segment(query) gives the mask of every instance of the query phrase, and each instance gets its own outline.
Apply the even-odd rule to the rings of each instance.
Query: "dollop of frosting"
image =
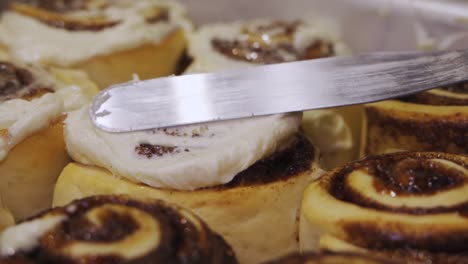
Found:
[[[31,65],[25,65],[15,62],[0,62],[0,78],[6,83],[4,87],[8,87],[11,89],[4,89],[2,95],[0,95],[0,161],[2,161],[13,147],[24,139],[32,134],[45,128],[65,112],[76,109],[90,101],[92,97],[97,91],[97,87],[89,83],[79,84],[80,83],[72,84],[56,78],[61,76],[65,78],[87,79],[84,73],[73,71],[52,70],[54,75],[38,67]],[[1,65],[7,67],[6,73],[2,70]]]
[[[130,0],[102,1],[83,0],[87,5],[73,5],[68,9],[66,5],[48,4],[33,4],[38,1],[25,1],[33,8],[41,8],[39,12],[32,11],[27,7],[21,7],[4,12],[0,22],[0,43],[4,44],[14,56],[24,61],[63,66],[69,66],[80,62],[98,55],[106,55],[114,52],[137,47],[144,44],[156,43],[175,30],[181,27],[190,32],[192,25],[186,18],[186,12],[184,7],[175,1],[169,0],[146,0],[134,1]],[[67,47],[67,52],[64,52],[63,47]]]
[[[236,22],[225,24],[221,23],[204,26],[190,36],[189,54],[194,58],[194,61],[187,72],[208,72],[246,67],[255,65],[293,61],[347,54],[349,50],[338,37],[331,25],[317,21],[276,21],[259,19],[246,22]]]
[[[105,168],[116,174],[131,180],[144,183],[154,187],[161,187],[182,190],[190,190],[228,183],[240,172],[244,170],[259,160],[289,145],[294,138],[294,134],[298,132],[302,114],[287,114],[226,121],[119,134],[107,133],[93,126],[88,113],[88,107],[70,113],[66,119],[65,136],[67,148],[73,159],[81,163],[95,165]]]

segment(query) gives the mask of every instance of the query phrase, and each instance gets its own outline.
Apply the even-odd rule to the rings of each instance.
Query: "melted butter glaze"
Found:
[[[392,160],[377,160],[375,166],[368,167],[368,173],[377,176],[374,180],[374,186],[378,191],[386,193],[391,193],[398,196],[420,194],[432,194],[460,186],[467,183],[467,179],[460,171],[446,166],[440,163],[429,160],[420,160],[409,158],[393,163]]]
[[[233,252],[220,236],[214,233],[202,222],[193,223],[192,219],[200,220],[196,217],[187,218],[185,214],[180,213],[177,208],[172,207],[160,201],[142,201],[132,200],[125,196],[97,196],[78,200],[67,206],[53,209],[27,220],[36,219],[51,214],[67,215],[67,220],[48,232],[40,238],[40,245],[30,252],[16,252],[15,255],[0,259],[0,263],[46,263],[50,264],[55,263],[149,263],[237,263]],[[60,250],[77,242],[96,242],[108,244],[121,240],[139,228],[138,221],[132,215],[110,210],[103,210],[99,212],[98,218],[104,224],[98,225],[90,222],[86,215],[90,211],[108,205],[117,205],[126,208],[134,208],[152,216],[158,223],[161,238],[158,246],[144,255],[135,259],[125,259],[117,253],[105,255],[88,255],[78,258],[66,255]],[[158,234],[145,233],[145,235],[153,236]]]
[[[213,48],[222,54],[232,59],[245,61],[258,64],[268,64],[310,59],[322,58],[332,56],[335,54],[332,43],[320,40],[315,41],[308,46],[304,52],[301,52],[294,47],[293,42],[293,38],[297,28],[301,24],[300,20],[288,23],[281,21],[275,21],[270,24],[247,28],[243,28],[241,32],[242,40],[226,40],[215,38],[210,42]]]
[[[412,196],[421,197],[421,199],[429,199],[431,195],[458,187],[467,183],[467,176],[453,168],[449,168],[439,163],[430,160],[435,159],[444,159],[455,163],[467,169],[468,169],[468,162],[460,156],[438,153],[401,152],[397,153],[373,156],[370,156],[362,160],[350,163],[336,172],[331,180],[329,191],[333,196],[340,200],[360,205],[361,206],[391,212],[397,212],[416,215],[444,213],[449,212],[466,212],[468,209],[468,201],[449,207],[439,206],[427,208],[392,207],[382,204],[378,201],[366,199],[362,194],[346,185],[346,178],[352,172],[356,170],[364,170],[374,177],[374,188],[379,192],[386,194],[398,196]]]

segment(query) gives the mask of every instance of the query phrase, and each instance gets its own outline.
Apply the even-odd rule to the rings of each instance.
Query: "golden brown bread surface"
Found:
[[[135,73],[141,79],[146,79],[170,75],[175,73],[178,69],[180,61],[185,52],[187,42],[185,30],[180,27],[175,26],[179,21],[171,21],[176,19],[169,14],[168,7],[159,6],[156,1],[154,5],[137,14],[144,19],[143,26],[154,25],[158,23],[174,24],[174,30],[169,31],[160,41],[152,41],[150,36],[139,44],[126,48],[110,46],[109,51],[76,61],[72,63],[64,63],[60,61],[39,61],[47,66],[72,68],[85,71],[102,90],[113,84],[130,81]],[[122,7],[122,3],[112,3],[112,1],[90,0],[58,1],[44,0],[22,0],[11,2],[7,11],[31,18],[56,30],[62,31],[61,33],[76,34],[93,32],[105,34],[105,30],[111,30],[125,21],[116,20],[103,11],[116,4]],[[70,49],[63,52],[78,52],[71,47],[63,47]],[[147,33],[154,34],[154,30]],[[5,47],[12,49],[16,47]]]
[[[315,253],[291,254],[278,259],[274,260],[264,263],[265,264],[394,264],[398,263],[387,259],[373,257],[361,254],[349,253],[334,253],[327,252],[323,253]]]
[[[205,220],[210,227],[223,236],[233,248],[241,263],[257,263],[298,249],[297,233],[299,206],[303,190],[308,183],[321,174],[321,170],[317,166],[314,148],[304,137],[300,137],[292,147],[258,162],[243,172],[236,176],[234,181],[225,185],[191,191],[180,191],[154,188],[144,185],[130,182],[124,179],[119,178],[107,171],[99,168],[72,163],[65,168],[57,182],[54,195],[54,205],[62,205],[74,199],[97,194],[103,194],[122,193],[137,197],[146,197],[156,198],[180,205],[191,210]]]
[[[14,237],[23,236],[28,236],[21,227],[34,222],[39,222],[49,218],[60,218],[57,222],[45,230],[36,238],[31,235],[29,239],[37,239],[30,247],[14,251],[7,250],[2,245],[1,263],[79,263],[83,264],[102,263],[207,263],[238,263],[231,249],[220,236],[213,232],[198,217],[186,210],[172,206],[160,201],[150,199],[144,200],[135,200],[125,196],[97,196],[75,201],[67,206],[52,209],[31,218],[21,223],[14,228],[8,229],[1,236],[2,242],[7,243],[14,242]]]
[[[362,144],[361,151],[363,155],[391,152],[399,150],[422,151],[438,151],[459,154],[468,154],[468,97],[467,82],[449,87],[436,89],[399,99],[365,105],[365,121],[363,125]]]
[[[7,145],[1,144],[7,150],[5,158],[0,160],[0,192],[3,203],[11,212],[16,220],[22,219],[50,207],[52,200],[52,195],[55,182],[62,169],[71,161],[66,151],[63,136],[63,115],[59,110],[56,116],[46,116],[50,105],[44,104],[39,107],[34,108],[39,113],[46,112],[36,118],[46,118],[44,129],[36,124],[32,126],[22,122],[23,129],[13,128],[13,135],[10,128],[19,122],[14,116],[12,125],[6,117],[5,127],[0,127],[0,141],[9,142]],[[17,103],[39,99],[43,96],[54,93],[54,89],[67,89],[76,91],[75,96],[63,97],[71,100],[62,105],[85,103],[78,100],[91,98],[98,91],[96,85],[90,81],[84,73],[78,71],[53,68],[46,71],[35,66],[25,65],[7,58],[0,62],[0,104],[13,102],[12,100],[19,99],[12,107]],[[25,138],[13,144],[11,138],[24,132]],[[2,108],[2,115],[16,116],[7,108]],[[37,120],[28,120],[32,122]]]
[[[326,174],[318,181],[311,184],[305,192],[302,207],[300,241],[302,249],[361,252],[383,256],[407,263],[449,263],[461,263],[468,260],[468,169],[468,156],[431,152],[401,152],[391,154],[372,156],[351,163]]]

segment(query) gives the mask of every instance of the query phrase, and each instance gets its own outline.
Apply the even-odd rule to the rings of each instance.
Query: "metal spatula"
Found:
[[[103,91],[95,97],[90,112],[93,122],[99,127],[110,132],[122,132],[195,123],[290,112],[370,102],[403,96],[429,89],[457,83],[468,79],[468,51],[459,51],[422,53],[418,52],[394,53],[378,53],[336,58],[331,58],[253,67],[245,69],[218,73],[198,74],[131,82],[115,85]]]

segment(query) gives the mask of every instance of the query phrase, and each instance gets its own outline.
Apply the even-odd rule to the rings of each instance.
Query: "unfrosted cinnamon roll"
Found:
[[[360,252],[396,260],[402,263],[468,263],[468,156],[432,152],[400,152],[396,153],[369,157],[349,164],[324,175],[319,181],[313,183],[306,189],[302,205],[300,240],[302,250],[311,250],[324,249],[330,251]]]
[[[211,263],[238,263],[230,247],[200,219],[189,211],[155,200],[134,200],[124,196],[97,196],[75,201],[63,207],[54,208],[7,229],[0,236],[0,263],[79,263],[83,264],[100,263]]]
[[[301,115],[297,113],[252,118],[119,134],[107,133],[93,126],[90,120],[87,107],[68,115],[65,128],[67,149],[76,162],[67,166],[59,178],[55,188],[54,205],[61,205],[77,198],[98,194],[123,193],[141,197],[157,198],[178,204],[195,212],[232,245],[240,261],[244,263],[256,263],[272,256],[278,256],[297,249],[298,210],[303,191],[309,182],[320,175],[321,171],[317,166],[314,146],[299,132]]]
[[[4,205],[2,200],[0,198],[0,231],[1,231],[7,227],[13,225],[14,223],[14,219],[12,215],[10,210],[6,207]]]
[[[298,20],[294,21],[270,20],[263,19],[243,22],[223,23],[202,26],[199,30],[190,36],[189,55],[193,58],[193,62],[185,73],[204,72],[209,72],[255,66],[265,64],[278,63],[320,58],[343,55],[349,53],[348,49],[335,32],[336,30],[330,25],[317,21]],[[333,110],[318,110],[305,112],[303,126],[306,134],[320,150],[326,167],[332,168],[352,159],[357,154],[353,147],[353,141],[349,125],[350,119],[344,119],[342,114]]]
[[[71,0],[67,1],[53,0],[18,0],[11,3],[9,9],[3,13],[0,23],[0,41],[9,51],[14,56],[24,61],[38,63],[49,66],[69,67],[82,70],[88,73],[101,89],[113,84],[132,80],[132,74],[137,74],[142,79],[173,74],[184,51],[186,43],[184,30],[191,30],[191,23],[185,18],[186,14],[183,6],[175,1],[171,0],[142,0],[138,1],[128,0]]]
[[[402,150],[425,151],[439,151],[460,154],[468,154],[468,83],[461,83],[450,87],[432,90],[399,99],[365,105],[366,117],[363,130],[362,149],[363,154],[375,154]]]
[[[88,103],[97,91],[97,87],[90,81],[84,73],[70,70],[51,69],[47,71],[39,67],[4,59],[0,64],[0,194],[6,207],[10,209],[16,219],[21,219],[51,206],[53,186],[60,172],[70,160],[65,148],[63,137],[63,126],[64,112],[78,108]]]
[[[264,263],[265,264],[394,264],[398,263],[386,259],[378,258],[373,257],[360,254],[348,253],[305,253],[303,254],[291,254],[278,259],[274,260]]]

